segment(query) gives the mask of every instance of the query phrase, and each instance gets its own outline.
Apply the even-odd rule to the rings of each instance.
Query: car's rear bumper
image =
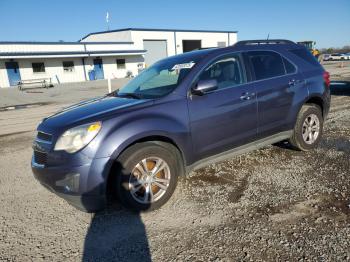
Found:
[[[107,174],[105,174],[105,169],[108,159],[103,158],[101,159],[95,159],[89,164],[81,165],[83,166],[69,167],[63,166],[47,167],[36,164],[33,158],[31,164],[34,177],[45,187],[49,190],[65,200],[70,204],[80,210],[87,212],[95,212],[104,208],[107,203],[105,190],[106,186]]]

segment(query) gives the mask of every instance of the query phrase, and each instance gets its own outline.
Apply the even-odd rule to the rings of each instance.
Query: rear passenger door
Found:
[[[294,124],[292,118],[293,106],[298,90],[304,88],[304,82],[302,76],[297,72],[297,68],[289,61],[278,53],[273,51],[250,51],[245,54],[247,62],[250,64],[250,69],[257,93],[258,113],[258,138],[264,138],[280,132],[292,129]]]

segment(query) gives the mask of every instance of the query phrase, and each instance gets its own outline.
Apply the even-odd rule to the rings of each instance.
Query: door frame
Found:
[[[189,52],[197,49],[193,49],[189,51],[184,51],[184,42],[187,41],[196,41],[200,42],[200,47],[198,48],[202,48],[202,39],[182,39],[182,52],[184,53]]]
[[[6,66],[10,63],[18,65],[17,66],[17,73],[16,73],[19,77],[19,81],[21,80],[21,76],[19,68],[19,63],[16,61],[9,61],[5,62],[5,67],[8,78],[10,88],[11,87],[17,86],[19,84],[12,84],[11,77],[9,73],[9,70],[13,70],[7,67],[9,66]]]
[[[93,61],[94,68],[95,74],[95,80],[100,79],[105,79],[104,75],[103,60],[102,58],[94,58]],[[102,71],[102,78],[96,78],[97,74],[96,73],[96,65],[98,65],[94,63],[96,62],[94,61],[99,60],[101,61],[100,65],[101,63],[101,66],[99,70],[100,70],[101,73]]]

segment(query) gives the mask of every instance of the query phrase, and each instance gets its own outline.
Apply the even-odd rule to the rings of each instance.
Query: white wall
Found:
[[[181,54],[183,51],[182,40],[202,40],[202,48],[211,47],[217,47],[219,42],[225,42],[226,46],[232,45],[237,42],[237,33],[205,32],[185,32],[163,31],[144,31],[139,30],[135,31],[126,31],[103,33],[89,36],[81,42],[88,42],[95,41],[102,42],[107,41],[111,42],[116,41],[130,41],[134,42],[133,49],[140,50],[144,49],[143,42],[145,40],[167,40],[167,52],[169,57],[176,54]],[[176,35],[176,49],[175,46],[175,33]]]
[[[45,78],[51,78],[53,83],[57,83],[56,74],[60,83],[64,83],[85,81],[84,70],[82,60],[82,58],[51,58],[49,59],[14,59],[13,61],[18,62],[20,74],[22,80]],[[143,56],[139,55],[133,56],[110,56],[102,57],[104,74],[105,78],[111,77],[112,78],[123,78],[127,75],[127,71],[131,71],[135,77],[138,73],[138,64],[142,64],[144,67],[144,61]],[[5,66],[5,62],[10,60],[0,60],[0,87],[9,87],[8,75]],[[44,62],[45,66],[45,73],[33,73],[32,64],[35,62]],[[93,69],[93,61],[94,57],[85,58],[86,75],[88,81],[89,79],[88,72]],[[63,67],[63,61],[74,61],[74,72],[64,72]],[[126,69],[117,69],[116,59],[120,58],[126,60]]]
[[[99,57],[102,59],[103,63],[104,79],[111,78],[125,78],[127,74],[127,71],[131,71],[135,77],[138,73],[138,64],[142,64],[144,68],[144,61],[143,56],[137,55],[133,56],[117,56]],[[87,75],[89,71],[93,69],[93,60],[97,57],[90,57],[85,59],[85,60],[86,67]],[[124,69],[117,69],[117,67],[116,60],[118,59],[125,59],[126,61],[126,68]]]
[[[4,60],[0,60],[0,88],[4,87],[8,87],[9,85],[9,83],[7,73],[5,67],[5,62]]]
[[[166,40],[167,42],[167,52],[168,56],[172,56],[175,55],[175,47],[174,36],[174,32],[170,32],[164,31],[161,32],[157,31],[131,31],[133,43],[134,42],[135,49],[144,49],[143,42],[145,40]]]
[[[81,58],[62,58],[58,59],[20,59],[14,60],[18,62],[20,74],[22,80],[31,79],[48,78],[52,79],[53,83],[58,83],[57,78],[61,83],[70,82],[84,81],[85,80],[82,62]],[[36,62],[44,62],[45,66],[45,73],[34,73],[32,67],[32,63]],[[63,72],[63,61],[74,61],[74,72]]]
[[[178,54],[183,52],[183,45],[182,41],[185,40],[201,40],[202,44],[202,48],[218,47],[218,42],[225,42],[225,45],[228,46],[228,33],[217,33],[197,32],[178,32],[176,33],[177,43],[177,52]]]
[[[129,31],[121,31],[119,32],[110,32],[92,35],[91,35],[80,41],[83,42],[119,42],[117,41],[126,42],[124,41],[130,42],[132,41],[131,34],[131,32]]]
[[[35,52],[83,52],[84,50],[84,45],[82,44],[62,44],[58,43],[56,44],[36,44],[18,43],[4,44],[0,43],[0,53],[14,53]]]
[[[229,45],[235,45],[233,44],[237,43],[238,39],[238,37],[237,33],[229,33],[230,42]]]
[[[225,42],[226,46],[232,45],[237,42],[237,33],[227,33],[205,32],[175,32],[161,31],[132,31],[131,34],[134,45],[136,49],[144,49],[143,44],[143,40],[167,40],[167,50],[168,56],[184,53],[183,52],[182,40],[202,40],[202,48],[213,47],[217,47],[219,42]],[[176,51],[175,48],[175,33],[176,35]]]
[[[65,52],[72,53],[107,51],[130,50],[136,50],[133,44],[127,43],[91,43],[87,42],[85,43],[81,43],[67,44],[53,43],[43,44],[39,43],[35,44],[27,43],[0,43],[0,57],[7,58],[4,56],[2,57],[2,53],[3,54],[13,53],[12,59],[26,53],[34,53],[38,54],[43,53],[44,56],[48,54],[44,53],[62,53],[63,56]]]

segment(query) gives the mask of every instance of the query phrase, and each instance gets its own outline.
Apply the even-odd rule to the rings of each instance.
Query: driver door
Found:
[[[204,69],[200,74],[195,84],[202,80],[216,80],[218,84],[217,89],[200,96],[198,95],[191,95],[188,100],[188,104],[192,137],[193,150],[195,155],[195,161],[211,156],[215,155],[228,150],[250,142],[257,138],[257,108],[256,91],[254,85],[247,83],[245,72],[240,54],[232,54],[217,59]]]

